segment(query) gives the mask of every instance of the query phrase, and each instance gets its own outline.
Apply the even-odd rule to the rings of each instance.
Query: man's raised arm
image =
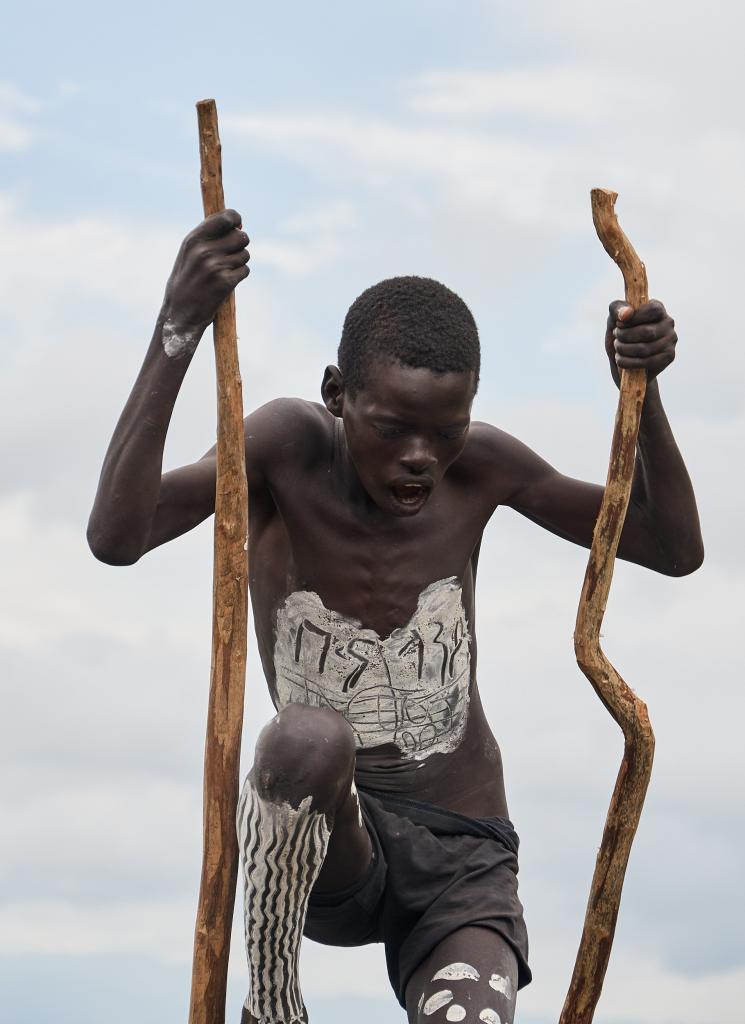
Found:
[[[673,361],[677,339],[673,322],[660,302],[650,302],[634,311],[621,301],[611,304],[605,342],[614,380],[619,383],[619,368],[646,368],[648,385],[641,421],[633,488],[617,556],[671,576],[681,576],[693,572],[703,561],[703,546],[694,491],[661,402],[656,377]],[[603,492],[601,487],[564,476],[513,438],[501,442],[501,458],[507,462],[516,487],[505,503],[560,536],[589,547]]]
[[[88,543],[95,557],[107,563],[121,565],[134,563],[146,550],[196,526],[214,510],[215,464],[211,453],[198,463],[162,476],[162,459],[167,431],[179,389],[199,341],[221,302],[248,273],[248,236],[242,231],[240,214],[230,209],[207,218],[184,239],[166,288],[163,304],[143,365],[115,429],[105,459],[87,530]]]

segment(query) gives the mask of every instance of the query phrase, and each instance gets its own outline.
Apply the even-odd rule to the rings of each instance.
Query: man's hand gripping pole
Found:
[[[620,396],[613,437],[606,486],[595,529],[577,614],[574,641],[577,663],[624,734],[624,753],[611,800],[591,886],[582,935],[570,985],[559,1024],[590,1024],[601,990],[612,946],[625,872],[651,773],[655,743],[646,705],[638,698],[601,651],[600,630],[610,588],[615,557],[629,501],[635,463],[636,445],[646,388],[646,370],[621,370]],[[593,222],[603,246],[623,272],[626,303],[635,308],[648,301],[646,269],[619,225],[614,210],[617,193],[602,189],[591,190]]]
[[[234,293],[230,293],[218,309],[214,322],[218,414],[211,673],[205,753],[203,808],[203,860],[195,932],[189,1024],[220,1024],[224,1023],[228,964],[239,855],[235,823],[239,783],[240,744],[243,718],[247,633],[247,562],[248,508],[241,378],[238,364]],[[215,101],[210,99],[197,103],[201,167],[200,179],[205,217],[225,209],[222,181],[221,154]]]

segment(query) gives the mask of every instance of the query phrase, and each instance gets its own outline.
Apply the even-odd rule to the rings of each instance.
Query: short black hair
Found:
[[[378,356],[412,367],[429,369],[437,373],[474,371],[474,394],[478,386],[480,365],[480,348],[478,332],[473,316],[465,303],[458,295],[442,284],[429,278],[414,276],[401,276],[385,280],[365,290],[352,304],[345,318],[338,353],[338,364],[344,380],[345,390],[353,396],[364,387],[366,372],[372,360]]]

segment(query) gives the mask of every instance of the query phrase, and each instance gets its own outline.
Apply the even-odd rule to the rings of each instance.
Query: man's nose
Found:
[[[400,458],[401,465],[406,469],[413,474],[422,474],[432,469],[437,464],[437,458],[428,447],[421,445],[417,445],[407,450]]]

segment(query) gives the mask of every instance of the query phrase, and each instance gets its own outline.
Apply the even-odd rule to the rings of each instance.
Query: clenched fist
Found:
[[[241,216],[234,210],[228,209],[207,218],[186,236],[180,248],[166,288],[162,312],[163,320],[163,344],[167,355],[178,357],[183,354],[192,353],[205,329],[214,318],[220,304],[249,273],[248,235],[242,230]]]
[[[634,310],[625,302],[619,300],[610,304],[605,339],[606,352],[610,362],[612,374],[617,386],[620,382],[620,369],[645,369],[649,380],[653,379],[674,360],[677,340],[674,321],[667,313],[661,302],[652,300]]]

